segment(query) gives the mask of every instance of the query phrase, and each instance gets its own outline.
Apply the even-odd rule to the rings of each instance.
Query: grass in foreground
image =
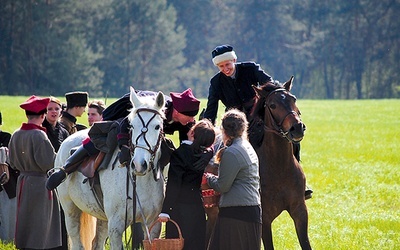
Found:
[[[299,100],[298,104],[302,112],[302,118],[307,126],[306,134],[301,144],[302,165],[307,178],[307,183],[314,191],[313,199],[307,201],[309,213],[309,235],[311,244],[314,249],[381,249],[386,250],[399,248],[400,244],[400,181],[400,145],[398,141],[400,137],[400,122],[398,115],[400,100],[358,100],[354,101],[332,100]],[[300,249],[292,220],[285,211],[273,223],[273,233],[275,249]],[[25,98],[17,100],[16,111],[6,111],[10,114],[18,114],[19,121],[12,130],[5,129],[9,121],[1,128],[7,131],[12,131],[19,126],[24,117],[18,106]],[[3,97],[0,98],[0,109],[5,120]],[[0,243],[0,249],[14,249],[10,245],[5,246]],[[204,106],[206,100],[201,100]]]

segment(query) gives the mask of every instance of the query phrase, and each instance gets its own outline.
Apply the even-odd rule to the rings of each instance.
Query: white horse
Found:
[[[132,160],[128,167],[116,167],[114,162],[118,162],[118,147],[114,152],[111,162],[106,170],[99,170],[100,183],[104,199],[104,211],[99,205],[91,190],[89,182],[84,182],[86,177],[79,172],[71,173],[63,183],[57,188],[60,201],[65,213],[66,225],[72,249],[83,249],[83,244],[80,235],[85,225],[80,223],[82,212],[89,214],[97,218],[96,234],[92,244],[92,249],[104,249],[105,239],[109,237],[111,249],[123,249],[122,234],[133,221],[133,203],[131,197],[135,197],[132,192],[132,178],[127,178],[127,174],[136,176],[136,191],[137,195],[136,210],[136,222],[142,222],[144,233],[148,227],[158,216],[161,211],[164,194],[164,184],[158,161],[161,155],[160,145],[161,141],[164,115],[163,110],[165,103],[164,95],[159,91],[157,97],[138,97],[132,87],[129,93],[133,108],[130,112],[129,118],[132,129]],[[72,135],[63,142],[60,148],[55,161],[55,167],[64,166],[72,148],[80,145],[83,139],[87,138],[88,130],[83,130]],[[161,228],[160,223],[150,233],[152,239],[159,236]],[[129,194],[125,193],[129,184]]]

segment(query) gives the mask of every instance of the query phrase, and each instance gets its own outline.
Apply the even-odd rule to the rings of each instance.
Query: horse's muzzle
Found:
[[[133,171],[136,176],[144,176],[148,172],[149,166],[148,168],[148,163],[146,161],[140,162],[132,161],[131,164]]]
[[[289,133],[290,139],[294,142],[299,142],[303,139],[304,135],[304,131],[306,130],[306,126],[304,123],[300,122],[295,124],[290,128]]]

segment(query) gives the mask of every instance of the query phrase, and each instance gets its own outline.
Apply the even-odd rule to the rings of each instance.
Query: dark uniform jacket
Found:
[[[19,171],[14,169],[9,166],[8,167],[10,177],[9,181],[3,185],[0,185],[0,192],[4,189],[10,199],[16,197],[16,187],[17,179],[19,175]],[[0,147],[8,147],[9,142],[11,137],[11,134],[7,132],[0,131]]]
[[[66,112],[63,112],[63,113],[60,119],[60,122],[65,128],[69,133],[71,135],[80,130],[87,128],[87,127],[81,124],[76,124],[77,118]]]
[[[53,128],[53,126],[45,119],[42,125],[42,126],[46,128],[46,132],[49,139],[55,150],[55,152],[58,152],[60,146],[63,141],[69,136],[69,132],[60,124],[62,123],[57,122],[56,126]]]
[[[260,68],[260,65],[253,62],[245,62],[241,63],[237,63],[234,78],[227,76],[221,72],[217,73],[210,81],[208,100],[206,110],[203,117],[209,119],[215,124],[218,110],[218,101],[222,101],[226,108],[226,109],[236,108],[246,113],[247,117],[249,115],[255,101],[255,96],[256,94],[252,86],[253,85],[257,86],[272,80],[272,78]]]
[[[11,137],[11,134],[7,132],[0,131],[0,147],[8,147],[9,142]]]
[[[205,249],[205,234],[206,226],[205,211],[203,205],[200,187],[204,169],[197,170],[193,167],[193,163],[199,159],[195,155],[192,147],[184,141],[179,148],[174,151],[171,156],[168,174],[168,180],[166,188],[166,194],[161,212],[169,214],[171,218],[178,223],[182,232],[185,242],[184,250],[201,250]],[[178,234],[174,225],[170,223],[166,223],[166,238],[177,238]]]

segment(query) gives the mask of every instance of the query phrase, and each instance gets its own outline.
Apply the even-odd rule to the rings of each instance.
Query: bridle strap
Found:
[[[272,112],[268,105],[268,99],[274,94],[278,92],[282,92],[287,93],[287,90],[283,88],[279,88],[272,91],[266,96],[265,101],[264,107],[267,108],[268,112],[269,119],[271,123],[272,128],[265,124],[263,129],[267,132],[271,132],[276,134],[286,139],[290,142],[293,142],[291,138],[288,136],[289,132],[290,131],[284,131],[282,127],[285,121],[290,115],[299,116],[298,113],[293,110],[287,113],[281,121],[277,123],[275,118],[273,117]]]
[[[158,137],[156,145],[152,148],[146,137],[146,135],[148,131],[148,127],[151,121],[158,115],[162,117],[162,114],[156,110],[148,108],[137,108],[136,112],[141,122],[143,127],[142,126],[141,132],[135,140],[135,143],[131,145],[132,147],[131,151],[133,152],[135,148],[140,148],[146,150],[150,153],[151,157],[150,160],[151,170],[155,170],[154,160],[155,158],[156,153],[158,150],[161,144],[161,140],[163,135],[163,131],[161,130]],[[153,115],[146,123],[140,113],[142,112],[148,112],[153,113]],[[144,140],[146,144],[146,146],[138,145],[138,142],[141,136]]]

